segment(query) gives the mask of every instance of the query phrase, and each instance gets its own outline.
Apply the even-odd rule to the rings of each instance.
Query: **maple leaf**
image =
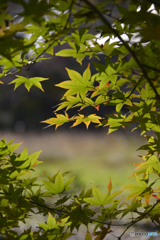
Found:
[[[111,194],[110,193],[110,192],[103,194],[102,193],[98,188],[99,187],[97,187],[92,184],[92,190],[93,198],[84,198],[84,201],[91,204],[91,205],[96,206],[100,206],[109,204],[113,202],[114,201],[114,197],[118,196],[119,195],[123,192],[123,190],[121,191],[117,191]],[[111,187],[110,183],[109,184]],[[111,192],[111,189],[110,190]]]
[[[143,180],[143,179],[138,176],[137,175],[136,180],[138,184],[128,184],[124,186],[123,186],[119,188],[124,188],[124,189],[132,191],[132,193],[131,193],[127,196],[126,200],[133,198],[135,198],[143,194],[143,193],[147,193],[150,189],[151,188],[147,187],[147,185]]]
[[[68,90],[64,95],[64,97],[66,97],[77,94],[80,94],[81,98],[83,99],[89,90],[94,88],[93,84],[93,80],[91,78],[91,73],[89,68],[90,66],[89,64],[87,68],[84,72],[82,77],[77,71],[71,70],[67,68],[66,69],[71,80],[68,80],[55,85],[56,86],[66,89],[68,89]]]
[[[80,115],[75,117],[76,121],[71,127],[74,127],[82,123],[82,122],[85,123],[87,130],[89,126],[89,125],[91,122],[96,123],[100,123],[99,119],[101,119],[101,117],[97,116],[94,114],[93,114],[86,116],[79,114]]]
[[[136,169],[135,170],[140,168],[145,169],[146,173],[150,173],[154,171],[152,170],[156,170],[159,174],[160,172],[160,163],[156,156],[154,155],[152,156],[145,162],[140,163]]]
[[[73,120],[72,119],[71,117],[70,120],[67,113],[64,114],[66,115],[60,114],[55,114],[56,116],[56,118],[50,118],[44,121],[41,121],[41,123],[46,123],[50,125],[46,127],[45,128],[49,127],[53,125],[57,125],[55,126],[55,130],[60,126],[65,123]]]
[[[37,77],[29,78],[28,78],[21,76],[16,75],[17,79],[16,79],[9,83],[10,84],[15,83],[15,87],[14,90],[22,84],[24,83],[25,86],[29,93],[31,87],[34,85],[35,86],[43,91],[44,91],[40,82],[46,80],[48,80],[48,78]]]

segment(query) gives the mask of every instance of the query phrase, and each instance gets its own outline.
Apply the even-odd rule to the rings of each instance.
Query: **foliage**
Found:
[[[40,1],[34,0],[30,1],[14,0],[10,2],[0,0],[0,53],[1,77],[18,73],[17,78],[9,83],[15,83],[15,89],[22,84],[29,90],[33,85],[43,90],[40,82],[47,79],[38,77],[32,78],[21,76],[21,70],[28,70],[37,62],[46,59],[46,53],[56,56],[73,57],[80,65],[87,55],[91,59],[98,58],[91,63],[98,73],[91,75],[90,63],[82,75],[74,70],[66,69],[70,79],[56,85],[66,90],[61,102],[55,111],[55,117],[48,119],[43,122],[57,127],[67,122],[72,122],[72,128],[84,122],[87,128],[91,123],[95,123],[97,128],[108,126],[108,134],[120,128],[131,127],[132,131],[139,128],[149,143],[139,148],[147,151],[146,156],[141,156],[143,162],[134,164],[138,166],[132,176],[136,178],[136,183],[123,185],[121,191],[113,192],[111,179],[107,187],[107,193],[102,193],[99,188],[93,185],[91,189],[87,190],[83,189],[80,194],[71,194],[67,192],[74,178],[64,180],[66,173],[59,172],[51,177],[46,174],[48,180],[37,178],[28,177],[36,165],[40,163],[37,159],[40,152],[29,155],[26,148],[19,156],[14,152],[19,144],[6,143],[5,138],[0,141],[1,174],[0,179],[0,204],[1,210],[0,219],[1,233],[9,239],[66,239],[73,234],[74,228],[78,230],[82,224],[87,227],[85,239],[103,239],[112,232],[111,227],[114,223],[114,219],[131,218],[126,224],[126,228],[117,239],[121,239],[125,232],[136,223],[146,218],[152,221],[155,225],[159,226],[160,198],[159,186],[155,187],[160,175],[159,143],[160,139],[160,115],[159,111],[160,97],[160,84],[159,79],[160,67],[159,50],[160,38],[159,32],[160,26],[160,3],[156,0],[145,0],[139,1],[131,0],[127,6],[127,1],[111,0],[103,0],[94,4],[88,0],[58,0]],[[19,227],[20,222],[25,222],[30,217],[31,213],[39,213],[47,217],[47,222],[38,224],[38,230],[34,231],[30,228],[19,235],[14,228]],[[109,105],[115,106],[115,113],[101,116],[98,112],[100,107]],[[124,201],[120,196],[124,190],[130,191]],[[105,58],[105,64],[99,62],[98,54],[103,54]],[[11,10],[15,6],[20,9],[14,17]],[[90,234],[89,223],[95,224],[94,230]],[[72,117],[68,113],[72,107],[76,109]],[[52,206],[47,205],[46,197],[51,198]],[[117,61],[113,63],[112,57],[117,55]],[[151,182],[151,174],[155,176],[155,180]],[[100,39],[105,39],[102,45]],[[113,36],[117,40],[112,42]],[[63,109],[64,113],[57,113]],[[152,4],[154,13],[150,8]],[[112,24],[108,19],[112,19]]]

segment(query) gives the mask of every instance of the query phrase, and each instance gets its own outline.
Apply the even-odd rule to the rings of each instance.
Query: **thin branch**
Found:
[[[146,68],[156,71],[160,73],[160,70],[156,68],[152,67],[142,64],[143,67]]]
[[[54,212],[60,216],[61,216],[61,213],[68,213],[68,212],[62,209],[61,210],[57,210],[56,208],[49,207],[41,204],[31,200],[29,202],[36,205],[37,206],[41,206],[39,207],[45,208],[49,210]]]
[[[128,51],[132,56],[141,70],[144,76],[149,83],[156,95],[158,101],[159,100],[160,102],[160,96],[157,91],[152,81],[148,76],[143,66],[139,60],[135,53],[130,47],[124,39],[123,41],[123,39],[119,34],[117,30],[113,28],[109,22],[97,8],[97,7],[93,5],[90,1],[86,0],[80,0],[84,2],[94,10],[98,15],[106,26],[111,30],[113,34],[119,38],[119,39],[123,44]]]
[[[104,14],[109,17],[121,22],[121,20],[115,16],[111,15],[111,13],[109,13],[107,14],[104,10]],[[80,7],[84,7],[82,8],[85,9],[89,10],[90,9],[86,6],[84,6],[79,3],[76,3],[74,4]],[[113,5],[115,4],[114,2]],[[113,12],[112,9],[111,11]],[[110,10],[110,9],[109,8],[109,10]],[[115,12],[116,12],[116,11],[115,10]]]
[[[65,31],[67,27],[67,25],[71,17],[72,9],[73,3],[74,5],[74,0],[72,0],[72,1],[69,8],[69,16],[64,27],[63,31]]]
[[[160,201],[160,198],[151,208],[150,210],[145,213],[136,220],[129,225],[119,237],[118,240],[121,240],[121,238],[128,229],[135,224],[141,220],[146,216],[148,216],[148,215],[155,207]]]
[[[41,54],[42,56],[54,43],[58,40],[56,39],[50,43],[44,50],[44,51],[37,56],[33,61],[34,65],[36,61],[40,56],[41,58]],[[32,65],[31,64],[31,66],[32,66]],[[30,69],[30,68],[29,67],[29,69]],[[28,70],[28,69],[27,68],[27,70]]]
[[[67,211],[62,209],[58,209],[58,210],[55,208],[49,207],[42,204],[36,202],[32,200],[29,201],[29,202],[35,205],[39,206],[43,208],[45,208],[53,212],[54,212],[60,216],[61,216],[61,213],[70,213]],[[104,225],[119,226],[125,226],[132,223],[133,221],[128,223],[122,224],[112,224],[111,222],[107,223],[103,221],[101,221],[97,219],[92,219],[90,216],[89,218],[90,222],[92,223],[94,222],[99,223]]]
[[[113,11],[115,3],[115,0],[114,3],[112,5],[111,10],[109,16],[110,14],[110,18]]]
[[[66,30],[68,23],[71,17],[72,7],[74,3],[74,0],[72,0],[72,1],[69,8],[69,16],[64,27],[62,31],[63,32]],[[35,63],[37,59],[47,51],[56,41],[57,41],[59,40],[55,39],[44,49],[44,51],[35,58],[33,62]]]
[[[118,226],[124,226],[129,225],[121,235],[122,236],[116,237],[120,240],[121,238],[128,229],[136,223],[143,219],[146,216],[148,216],[150,219],[149,214],[160,201],[159,199],[152,207],[148,212],[144,213],[142,213],[142,216],[141,216],[137,219],[134,221],[128,222],[130,223],[120,224],[112,224],[111,222],[107,223],[103,221],[101,221],[97,219],[91,219],[91,215],[89,218],[90,223],[96,222],[97,223],[104,224],[102,225]],[[58,209],[46,206],[42,204],[36,202],[32,200],[28,201],[32,204],[36,205],[49,210],[49,211],[54,212],[60,216],[58,217],[61,217],[62,213],[66,213],[68,214],[69,212],[65,210],[61,209]],[[5,193],[0,193],[0,194],[4,194],[5,196]],[[11,194],[9,193],[8,193],[9,195]]]
[[[137,82],[136,84],[130,93],[127,97],[129,99],[132,94],[136,89],[139,84],[143,78],[143,75]]]
[[[153,209],[160,201],[159,199],[156,204],[153,205],[151,209],[147,212],[146,213],[142,213],[142,216],[141,216],[137,219],[134,221],[128,222],[130,223],[118,224],[112,224],[112,222],[107,223],[103,221],[101,221],[97,219],[92,219],[90,216],[89,219],[92,224],[94,222],[99,223],[104,225],[119,226],[124,226],[129,225],[118,239],[123,236],[123,235],[128,229],[129,228],[133,225],[141,220],[146,216],[148,216],[150,219],[149,214]],[[67,211],[62,209],[58,210],[57,209],[46,206],[31,200],[29,202],[36,205],[54,212],[60,216],[61,216],[61,213],[70,213]]]
[[[148,217],[156,227],[158,226],[154,220],[154,219],[151,218],[149,214],[147,214]]]

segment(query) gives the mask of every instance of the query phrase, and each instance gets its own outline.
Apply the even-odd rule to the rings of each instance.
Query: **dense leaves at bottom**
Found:
[[[5,235],[8,239],[34,239],[38,237],[38,239],[66,239],[74,233],[72,233],[75,228],[78,230],[82,224],[86,226],[86,239],[92,239],[92,236],[97,236],[97,239],[102,239],[108,234],[113,231],[109,228],[114,222],[117,217],[123,218],[133,212],[137,214],[128,224],[136,223],[139,219],[149,216],[159,223],[159,218],[157,215],[159,211],[159,198],[156,193],[158,190],[153,188],[154,182],[148,185],[147,186],[146,180],[137,176],[136,178],[138,184],[128,184],[121,187],[127,190],[131,191],[124,202],[122,194],[124,190],[117,191],[113,191],[111,179],[110,180],[107,187],[107,193],[103,194],[100,189],[92,184],[92,188],[86,191],[83,189],[79,195],[67,193],[68,190],[72,188],[71,184],[74,178],[75,177],[65,180],[66,173],[62,174],[59,172],[51,177],[46,174],[48,181],[36,177],[32,178],[32,173],[36,165],[41,162],[37,159],[40,152],[29,155],[26,147],[23,152],[17,155],[14,152],[21,144],[12,144],[13,140],[7,143],[4,137],[0,142],[1,170],[0,189],[1,225],[1,233]],[[32,214],[40,214],[48,219],[44,222],[37,223],[38,230],[34,233],[30,228],[25,230],[23,234],[19,235],[11,228],[17,227],[32,217]],[[93,233],[89,232],[89,227],[91,223],[97,224]],[[147,170],[148,165],[144,163],[138,165],[138,168],[143,167]],[[149,203],[151,196],[155,199],[154,207]],[[48,196],[52,201],[52,205],[48,207],[47,202]],[[138,209],[143,207],[144,212],[140,214]],[[126,200],[133,198],[132,203],[127,203]],[[156,167],[156,172],[160,173],[158,169]],[[146,204],[142,203],[144,198]],[[57,194],[56,201],[54,199]]]

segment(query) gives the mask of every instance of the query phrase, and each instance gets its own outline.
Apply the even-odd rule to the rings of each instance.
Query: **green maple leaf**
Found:
[[[41,121],[41,123],[46,123],[50,125],[46,127],[48,127],[53,125],[57,125],[55,126],[55,130],[61,125],[67,122],[72,121],[72,119],[68,119],[70,118],[68,116],[66,112],[65,115],[61,114],[56,114],[56,118],[50,118],[44,121]]]
[[[41,151],[36,152],[31,154],[32,155],[28,155],[28,151],[26,147],[25,147],[24,151],[19,155],[15,158],[12,156],[11,161],[12,165],[16,167],[16,168],[23,169],[29,169],[42,162],[42,161],[37,160],[41,152]]]
[[[66,111],[74,106],[75,108],[78,104],[78,107],[81,101],[81,97],[80,99],[79,93],[76,97],[72,96],[70,96],[66,97],[66,101],[63,102],[59,104],[59,107],[55,110],[57,111],[62,110],[60,109],[66,108]]]
[[[82,123],[82,122],[85,123],[87,130],[89,126],[89,125],[91,122],[96,123],[100,123],[99,119],[101,119],[101,117],[97,116],[94,114],[92,114],[88,116],[86,116],[79,114],[79,116],[77,116],[73,119],[76,119],[76,122],[71,126],[74,127]]]
[[[89,216],[94,214],[95,212],[91,209],[86,208],[88,207],[83,207],[83,209],[81,205],[77,205],[77,206],[72,207],[72,209],[71,213],[69,213],[70,218],[69,219],[70,222],[72,222],[71,226],[71,230],[72,229],[78,225],[80,224],[78,223],[82,223],[87,226],[90,221],[90,220]]]
[[[120,191],[117,191],[111,194],[110,195],[111,187],[109,187],[109,192],[104,194],[102,194],[102,192],[97,188],[99,187],[95,187],[92,183],[92,193],[94,198],[84,198],[84,201],[91,204],[91,205],[96,206],[100,206],[112,203],[114,200],[113,198],[117,196],[118,195],[120,195],[123,191],[124,190]]]
[[[61,173],[59,172],[56,177],[55,179],[55,183],[48,181],[43,180],[44,184],[46,188],[47,189],[48,189],[50,193],[55,194],[57,194],[63,192],[65,187],[64,179]]]
[[[137,175],[136,180],[138,184],[128,184],[121,187],[119,188],[124,188],[124,189],[132,191],[132,193],[131,193],[127,196],[126,200],[133,198],[135,198],[139,196],[145,192],[149,189],[147,186],[147,185],[143,180],[143,179],[138,176]]]
[[[75,177],[73,177],[69,179],[65,182],[63,177],[61,173],[59,172],[61,171],[59,171],[55,178],[55,182],[54,183],[51,181],[47,181],[43,180],[44,184],[46,188],[47,189],[48,189],[50,193],[55,194],[57,194],[67,190],[73,187],[68,187],[68,184],[69,186],[72,182],[74,178]]]
[[[64,97],[66,97],[77,94],[79,93],[82,99],[84,98],[88,91],[89,90],[94,88],[93,85],[93,81],[91,78],[90,68],[89,70],[90,65],[88,65],[87,69],[85,71],[82,76],[77,72],[73,70],[67,69],[66,67],[66,69],[71,80],[62,82],[63,83],[57,84],[55,85],[65,89],[69,89],[68,90],[64,95]]]
[[[146,170],[147,173],[151,173],[154,169],[159,173],[160,173],[160,163],[159,161],[155,155],[154,155],[150,157],[147,161],[140,164],[136,169],[137,169],[141,168]]]
[[[16,79],[9,83],[10,84],[15,83],[15,87],[14,90],[22,84],[24,83],[25,86],[28,91],[30,91],[30,89],[33,85],[42,90],[43,91],[44,91],[40,82],[46,80],[48,80],[48,78],[37,77],[29,78],[28,78],[21,76],[16,75],[17,79]]]

